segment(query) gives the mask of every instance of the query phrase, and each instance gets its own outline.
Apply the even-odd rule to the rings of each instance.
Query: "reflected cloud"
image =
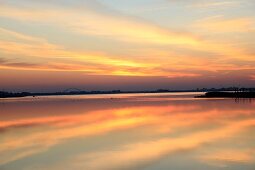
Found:
[[[65,164],[48,165],[46,169],[67,169],[71,166],[77,165],[76,169],[119,169],[125,167],[129,169],[149,164],[169,155],[188,150],[195,150],[207,145],[216,143],[222,139],[231,140],[232,137],[245,131],[251,127],[255,127],[254,111],[250,107],[246,107],[247,103],[243,103],[237,104],[233,101],[227,100],[214,100],[210,101],[202,100],[167,100],[169,96],[144,96],[140,99],[136,97],[125,97],[115,100],[110,103],[104,103],[108,100],[103,99],[99,100],[92,99],[80,99],[79,103],[74,103],[70,100],[62,101],[65,107],[60,111],[57,104],[56,107],[48,107],[49,110],[42,110],[28,114],[26,118],[19,117],[19,114],[12,114],[16,110],[10,111],[10,117],[3,115],[0,125],[2,129],[8,129],[1,134],[2,139],[0,148],[0,152],[5,158],[0,160],[0,166],[5,166],[16,163],[14,162],[50,152],[55,148],[84,138],[91,139],[104,135],[109,136],[119,132],[124,133],[132,129],[148,129],[144,132],[136,135],[146,138],[130,142],[126,141],[117,146],[113,146],[102,151],[98,150],[91,151],[87,153],[77,153],[74,155],[65,155],[63,159],[67,159]],[[18,106],[19,100],[8,103],[13,105],[20,111],[21,115],[26,112],[26,107],[32,108],[29,103],[22,109]],[[44,107],[44,105],[51,106],[43,100],[37,100],[37,108]],[[92,110],[85,111],[86,103],[92,107]],[[94,110],[100,105],[107,104],[108,108],[104,107]],[[48,111],[56,113],[52,115],[47,115]],[[22,139],[18,132],[22,132]],[[76,108],[71,110],[67,108]],[[31,124],[34,126],[25,126]]]
[[[230,137],[235,134],[243,130],[247,127],[255,125],[255,119],[251,120],[241,121],[227,126],[222,128],[191,134],[183,137],[178,138],[165,138],[149,142],[145,142],[124,146],[115,150],[116,151],[110,151],[87,154],[78,156],[76,159],[71,159],[69,163],[73,163],[75,165],[80,165],[74,169],[87,168],[92,170],[109,169],[126,169],[136,169],[136,167],[140,167],[155,161],[167,155],[172,154],[176,152],[182,152],[186,150],[194,149],[200,147],[205,144],[212,143],[223,138]],[[240,155],[239,160],[250,158],[247,155]]]

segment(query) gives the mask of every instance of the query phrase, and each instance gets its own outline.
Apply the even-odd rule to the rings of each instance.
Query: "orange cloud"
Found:
[[[240,33],[244,32],[248,32],[255,31],[254,27],[255,25],[255,19],[253,18],[241,18],[225,19],[221,17],[215,17],[213,18],[209,18],[205,20],[198,21],[195,26],[196,27],[200,29],[203,29],[210,32],[221,32],[225,33],[240,32]]]
[[[191,46],[199,44],[199,40],[194,36],[188,34],[182,33],[177,33],[157,27],[142,21],[136,21],[128,17],[108,15],[102,14],[98,12],[87,9],[86,12],[80,10],[78,14],[77,10],[69,9],[61,9],[55,10],[45,9],[43,10],[39,9],[35,11],[29,9],[12,7],[6,6],[1,6],[0,16],[8,17],[20,20],[29,21],[57,23],[72,30],[79,33],[91,35],[108,36],[111,38],[118,39],[126,41],[142,43],[170,44],[183,45],[191,45]],[[56,19],[51,16],[61,16]],[[47,21],[44,19],[47,18]]]
[[[91,10],[87,10],[86,12],[80,11],[78,13],[72,9],[68,9],[48,10],[45,9],[46,11],[39,9],[35,12],[31,10],[23,8],[18,8],[6,6],[3,6],[0,15],[26,21],[43,22],[57,23],[76,32],[89,35],[97,35],[101,37],[105,35],[110,38],[114,39],[140,43],[145,44],[149,43],[161,45],[174,45],[183,47],[189,49],[201,51],[207,51],[211,53],[216,53],[220,55],[227,56],[234,56],[233,54],[240,56],[239,58],[244,58],[245,52],[240,49],[234,48],[229,45],[222,43],[206,41],[193,34],[182,32],[177,33],[168,29],[165,29],[143,21],[137,20],[131,17],[118,16],[101,14],[100,12]],[[56,13],[62,17],[55,19]],[[48,17],[47,21],[43,20]],[[77,18],[74,21],[73,18]]]
[[[152,76],[179,77],[190,77],[201,76],[197,74],[178,71],[165,72],[159,69],[161,64],[158,62],[138,62],[134,60],[121,59],[121,57],[118,58],[114,56],[101,55],[75,51],[65,50],[63,47],[49,43],[47,40],[41,38],[33,37],[12,31],[1,28],[0,30],[0,34],[7,36],[6,39],[10,38],[15,41],[5,40],[0,40],[0,48],[3,54],[11,56],[14,55],[20,56],[22,58],[22,62],[17,61],[17,59],[14,61],[10,58],[5,62],[0,63],[0,68],[5,69],[27,70],[56,71],[76,71],[85,72],[86,74],[101,75],[143,76]],[[32,61],[30,61],[30,57],[34,57]]]
[[[143,50],[137,54],[129,55],[121,55],[105,54],[98,52],[90,52],[79,50],[66,49],[64,46],[53,44],[42,38],[34,37],[1,28],[0,33],[4,38],[0,43],[1,55],[7,56],[11,63],[30,63],[31,67],[14,64],[1,65],[1,68],[14,69],[60,71],[82,71],[89,74],[100,75],[140,76],[162,76],[171,78],[182,77],[197,77],[203,75],[203,71],[215,72],[223,70],[249,69],[254,67],[253,64],[237,65],[235,61],[252,62],[255,60],[253,55],[246,51],[247,49],[228,43],[218,41],[206,40],[194,34],[182,32],[176,32],[170,29],[163,28],[141,20],[129,16],[106,14],[96,10],[87,9],[83,10],[68,8],[55,8],[35,9],[4,5],[0,7],[0,16],[10,18],[27,22],[46,23],[77,34],[88,35],[99,37],[104,37],[137,45],[147,46],[154,45],[166,48],[165,49],[157,48],[149,51]],[[222,21],[215,23],[214,27],[220,27],[224,24],[228,25],[239,25],[235,28],[239,31],[250,24],[250,20],[241,20],[235,21]],[[200,53],[201,57],[197,57],[195,53]],[[171,50],[166,49],[171,46]],[[11,61],[14,57],[16,61]],[[172,70],[167,69],[171,66]],[[136,57],[139,55],[144,57]]]

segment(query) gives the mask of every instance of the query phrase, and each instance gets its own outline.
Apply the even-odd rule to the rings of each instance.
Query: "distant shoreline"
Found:
[[[106,94],[133,94],[137,93],[138,94],[145,93],[149,94],[158,93],[168,93],[189,92],[202,92],[206,94],[199,96],[195,96],[195,98],[255,98],[255,88],[244,88],[228,87],[230,88],[226,88],[214,89],[216,88],[206,89],[207,88],[192,90],[170,90],[164,89],[137,91],[123,91],[119,90],[105,91],[73,91],[53,92],[35,92],[37,93],[29,92],[22,92],[16,93],[10,92],[0,91],[0,98],[11,98],[30,97],[45,96],[49,96],[78,95],[85,95]]]
[[[195,96],[195,98],[255,98],[255,92],[247,92],[243,91],[239,92],[238,91],[236,92],[208,92],[201,96]]]
[[[108,94],[136,94],[134,93],[140,94],[145,93],[149,94],[162,93],[168,93],[187,92],[201,92],[203,91],[187,90],[174,90],[172,91],[168,90],[164,90],[146,91],[126,91],[114,90],[112,91],[92,91],[70,92],[62,92],[44,93],[34,93],[26,92],[16,93],[6,92],[0,91],[0,98],[16,98],[29,97],[48,96],[64,96],[79,95],[83,95]]]

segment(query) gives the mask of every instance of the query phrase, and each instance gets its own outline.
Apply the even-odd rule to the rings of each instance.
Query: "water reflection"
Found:
[[[7,100],[0,100],[0,169],[11,170],[35,170],[75,169],[104,170],[125,169],[129,170],[136,169],[196,169],[201,170],[205,169],[213,170],[225,168],[230,169],[255,169],[255,148],[254,139],[255,115],[254,102],[237,102],[233,99],[192,99],[193,94],[173,95],[165,95],[155,94],[153,95],[124,95],[79,97],[81,96],[31,98]]]

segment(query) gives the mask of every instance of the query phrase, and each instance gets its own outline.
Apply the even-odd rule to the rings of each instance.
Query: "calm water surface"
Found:
[[[146,94],[71,96],[60,96],[11,99],[0,99],[0,170],[222,170],[255,170],[255,101],[251,100],[219,99],[193,99],[194,93],[175,93],[171,94]]]

